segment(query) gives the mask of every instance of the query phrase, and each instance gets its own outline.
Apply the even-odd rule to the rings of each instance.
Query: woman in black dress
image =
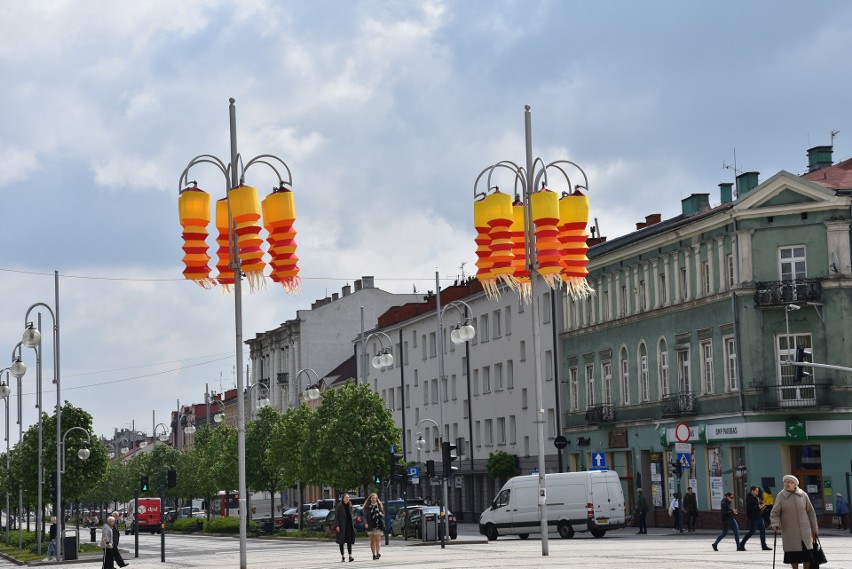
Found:
[[[350,562],[354,561],[352,554],[352,548],[355,538],[354,518],[352,512],[350,497],[348,494],[344,494],[335,511],[336,535],[336,542],[339,546],[341,555],[341,561],[345,563],[344,545],[347,546]]]
[[[368,499],[364,506],[364,512],[367,524],[367,528],[370,540],[370,545],[374,560],[380,559],[381,555],[380,551],[381,547],[381,537],[385,528],[384,513],[383,506],[376,493],[372,493]]]

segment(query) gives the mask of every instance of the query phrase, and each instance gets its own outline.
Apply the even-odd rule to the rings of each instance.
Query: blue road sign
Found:
[[[606,457],[604,453],[600,452],[593,452],[592,455],[592,466],[595,468],[601,468],[606,467]]]
[[[419,478],[420,467],[408,467],[407,470],[407,474],[408,478]]]
[[[677,457],[677,461],[681,464],[682,468],[690,468],[690,453],[678,453]]]

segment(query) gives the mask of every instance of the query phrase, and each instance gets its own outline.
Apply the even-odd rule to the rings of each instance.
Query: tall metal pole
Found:
[[[545,461],[545,423],[546,419],[543,406],[543,397],[541,359],[541,343],[538,305],[538,298],[536,294],[537,270],[536,262],[531,204],[530,198],[533,191],[534,180],[530,105],[525,105],[526,174],[527,178],[524,198],[526,223],[525,227],[526,241],[527,267],[531,273],[530,286],[530,297],[532,301],[532,322],[533,352],[536,404],[536,416],[538,443],[539,514],[542,550],[542,556],[549,556],[548,541],[548,529],[546,503]]]
[[[551,323],[552,339],[553,346],[552,353],[552,364],[554,373],[555,403],[555,420],[556,434],[561,436],[561,391],[560,387],[561,383],[559,372],[558,330],[559,326],[556,301],[556,295],[554,291],[550,296]],[[563,450],[558,447],[557,452],[558,469],[557,472],[563,472]]]
[[[38,472],[37,481],[38,485],[37,494],[36,530],[35,532],[37,543],[37,551],[40,556],[42,552],[43,530],[43,519],[44,515],[43,504],[43,415],[42,388],[42,367],[41,362],[42,356],[41,343],[35,346],[36,356],[36,377],[37,383],[36,406],[38,410]],[[42,330],[41,317],[41,313],[39,312],[37,319],[38,330]]]
[[[247,565],[246,550],[247,528],[246,487],[245,441],[245,401],[243,395],[243,357],[242,346],[243,342],[242,317],[241,284],[242,276],[239,261],[237,242],[232,215],[231,207],[228,194],[229,239],[230,243],[231,267],[234,273],[235,325],[236,365],[237,380],[238,440],[239,505],[240,521],[240,569],[246,569]],[[236,125],[235,98],[229,98],[230,138],[230,163],[231,189],[238,187],[239,183]]]
[[[445,389],[442,389],[445,375],[443,348],[443,323],[441,307],[439,274],[437,270],[435,274],[436,290],[437,337],[436,343],[439,360],[438,395],[439,401],[439,438],[443,449],[444,435],[443,398]],[[440,513],[441,517],[441,547],[445,549],[446,519],[446,511],[448,499],[448,482],[446,474],[447,465],[442,464],[442,467],[445,471],[442,481],[442,501]]]
[[[59,274],[57,269],[54,275],[55,279],[54,284],[55,293],[54,304],[54,328],[53,332],[54,350],[54,382],[56,386],[56,444],[57,448],[56,489],[56,502],[54,514],[57,518],[57,559],[63,559],[62,553],[64,522],[64,509],[62,505],[62,474],[61,470],[62,450],[60,443],[62,437],[61,422],[61,411],[62,403],[61,396],[60,367],[60,326],[59,293]]]
[[[10,469],[10,452],[9,429],[9,398],[8,395],[5,399],[5,431],[6,453],[7,458],[6,467],[8,473]],[[10,542],[10,493],[7,485],[6,498],[6,542],[8,546]],[[6,383],[8,386],[8,379],[9,375],[7,371],[7,379]]]
[[[469,439],[469,457],[470,467],[469,490],[469,501],[470,505],[471,521],[475,521],[474,517],[475,507],[475,482],[474,465],[475,459],[474,455],[473,434],[472,403],[470,349],[470,342],[468,339],[465,343],[465,357],[466,367],[467,389],[468,396],[467,400]],[[469,311],[465,303],[465,322],[470,316]]]
[[[18,445],[22,445],[22,377],[17,377],[18,405],[18,415],[19,437]],[[19,549],[22,548],[23,535],[23,528],[21,520],[23,502],[22,493],[22,487],[19,483],[18,502],[17,523],[19,531]],[[21,346],[20,342],[17,346]]]
[[[364,307],[360,306],[360,317],[361,331],[360,338],[361,352],[357,362],[356,363],[356,371],[360,365],[362,376],[362,384],[367,386],[367,361],[366,352],[365,329]],[[356,385],[357,383],[357,372],[356,374]]]

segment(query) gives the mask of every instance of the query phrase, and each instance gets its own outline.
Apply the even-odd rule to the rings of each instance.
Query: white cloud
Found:
[[[0,149],[0,164],[3,164],[5,172],[4,176],[0,180],[0,187],[6,186],[10,186],[28,178],[31,174],[38,166],[38,159],[34,150],[15,148]]]

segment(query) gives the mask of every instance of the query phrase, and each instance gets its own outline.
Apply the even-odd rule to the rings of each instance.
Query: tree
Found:
[[[282,476],[281,483],[282,487],[294,486],[298,482],[313,483],[321,478],[318,474],[317,456],[315,440],[316,424],[316,413],[305,403],[296,408],[289,409],[280,419],[275,426],[268,453],[271,461],[280,467]]]
[[[223,472],[228,466],[235,463],[237,459],[236,454],[230,454],[228,442],[233,430],[224,425],[220,425],[216,427],[207,426],[200,429],[195,435],[192,447],[181,462],[181,470],[177,471],[179,488],[187,488],[191,495],[202,497],[208,504],[207,513],[209,519],[211,512],[210,505],[220,490],[230,490],[236,486],[227,482]]]
[[[378,467],[387,475],[390,471],[387,457],[391,445],[399,445],[401,431],[396,427],[392,416],[379,395],[366,386],[347,385],[326,392],[316,415],[316,426],[314,434],[318,471],[323,483],[339,489],[351,489],[362,485],[369,486],[373,474]]]
[[[275,427],[282,417],[279,411],[270,407],[264,407],[258,411],[253,421],[247,425],[245,442],[246,454],[246,463],[252,465],[251,469],[246,470],[246,478],[248,487],[257,490],[264,490],[270,492],[270,514],[274,523],[275,513],[275,492],[281,487],[283,475],[280,463],[276,462],[271,451],[271,443]]]
[[[489,478],[504,481],[509,478],[513,477],[517,473],[516,456],[503,451],[490,452],[486,466]]]

